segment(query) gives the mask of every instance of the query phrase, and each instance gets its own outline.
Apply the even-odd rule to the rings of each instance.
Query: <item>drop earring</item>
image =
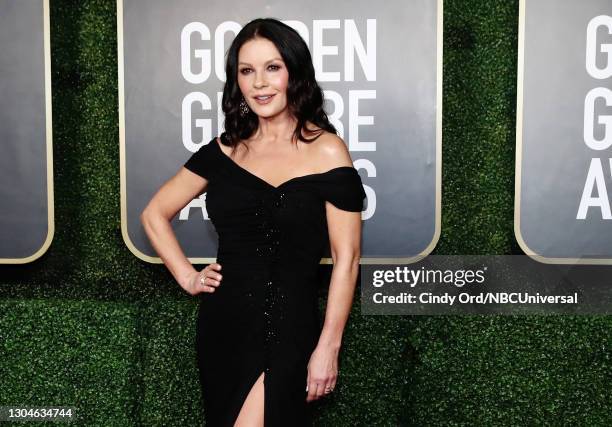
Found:
[[[248,114],[250,110],[248,106],[248,105],[243,97],[239,105],[239,111],[241,116],[244,116]]]

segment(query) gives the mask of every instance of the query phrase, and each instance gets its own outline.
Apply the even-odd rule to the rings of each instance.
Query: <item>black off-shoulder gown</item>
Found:
[[[264,372],[265,405],[264,414],[266,427],[312,425],[311,405],[306,401],[307,364],[320,336],[320,327],[316,288],[318,266],[329,241],[324,201],[329,201],[340,209],[356,212],[362,211],[365,194],[359,174],[352,166],[337,167],[326,172],[296,177],[276,187],[238,165],[222,151],[216,137],[192,155],[183,166],[208,180],[206,208],[218,235],[217,261],[221,266],[222,282],[215,292],[199,294],[200,298],[196,331],[197,358],[207,427],[232,427],[247,396],[257,378]]]

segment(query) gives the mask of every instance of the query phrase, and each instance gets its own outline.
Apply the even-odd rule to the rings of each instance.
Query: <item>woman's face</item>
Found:
[[[269,118],[277,115],[287,109],[287,97],[286,93],[288,85],[289,74],[280,54],[275,46],[270,40],[263,38],[255,38],[243,44],[238,53],[238,75],[237,79],[239,87],[250,109],[260,117]]]

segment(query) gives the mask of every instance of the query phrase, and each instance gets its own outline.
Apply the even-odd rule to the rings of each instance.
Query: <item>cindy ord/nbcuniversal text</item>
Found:
[[[452,305],[456,302],[463,304],[578,304],[578,294],[568,295],[541,295],[540,293],[532,294],[524,292],[515,292],[511,293],[503,292],[490,292],[471,295],[465,292],[455,295],[446,293],[438,295],[428,292],[424,292],[417,295],[404,292],[397,295],[384,295],[381,291],[373,294],[372,299],[375,304],[439,304]]]

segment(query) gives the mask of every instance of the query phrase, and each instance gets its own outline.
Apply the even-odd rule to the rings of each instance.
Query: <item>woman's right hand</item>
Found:
[[[193,296],[197,295],[203,292],[207,292],[211,293],[215,291],[217,287],[221,284],[222,275],[217,272],[221,270],[221,265],[217,263],[214,263],[207,266],[200,271],[194,271],[189,278],[186,291]]]

